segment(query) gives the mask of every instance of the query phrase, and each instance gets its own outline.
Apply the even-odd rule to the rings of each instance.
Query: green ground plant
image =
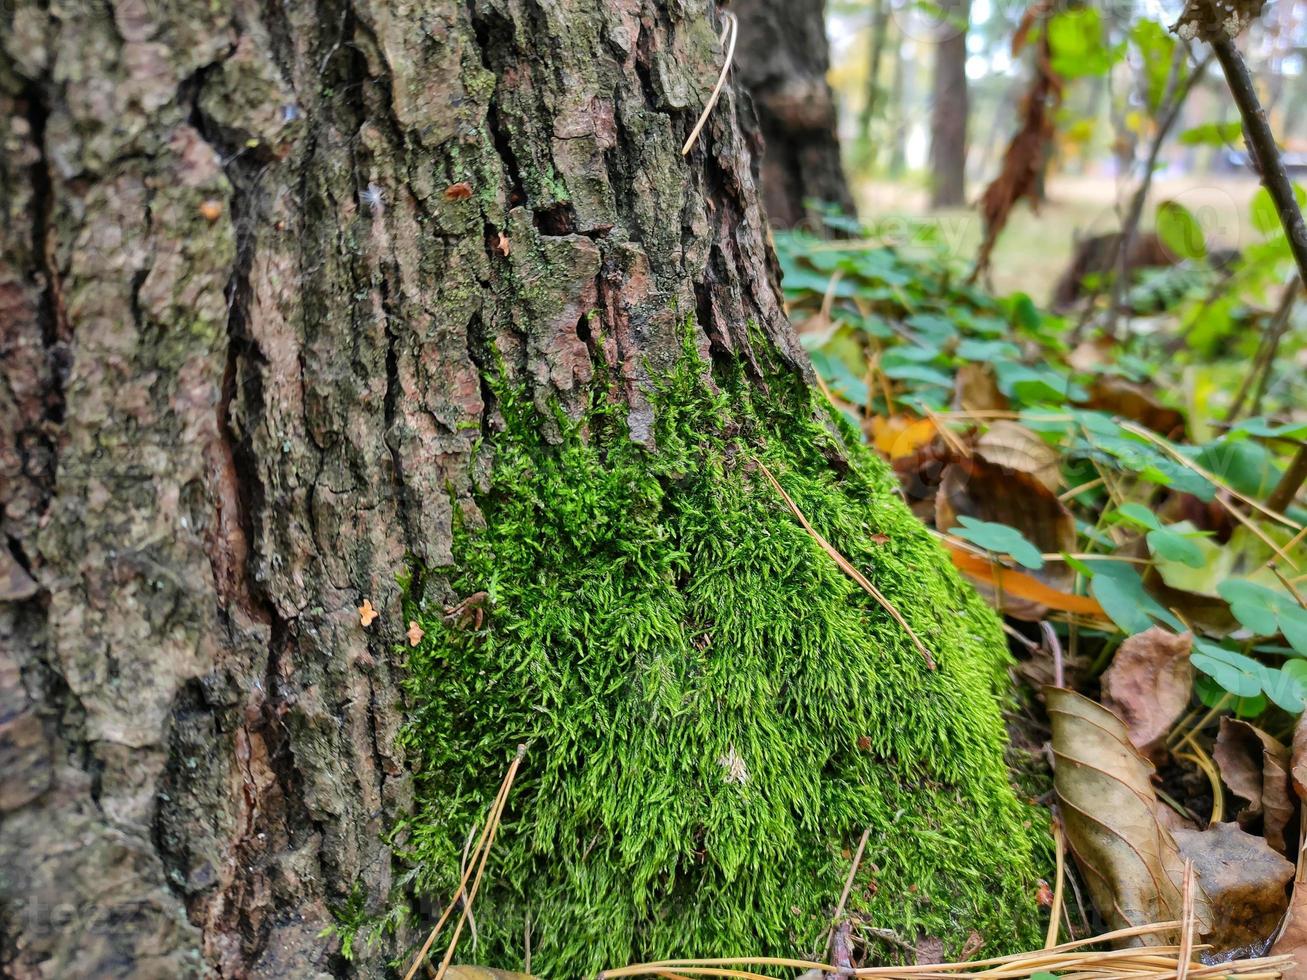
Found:
[[[1116,338],[1091,337],[1074,344],[1073,321],[1042,311],[1023,292],[997,298],[964,283],[965,268],[922,228],[912,249],[883,246],[870,228],[856,241],[825,242],[797,233],[777,238],[786,296],[819,373],[848,421],[868,435],[925,420],[928,442],[908,446],[896,462],[906,489],[930,507],[940,464],[965,456],[997,421],[1024,434],[1026,462],[1047,457],[1044,475],[1052,486],[1028,502],[1020,527],[963,515],[939,531],[1011,568],[1038,570],[1064,592],[1090,595],[1102,608],[1098,616],[1067,616],[1071,602],[1038,613],[1056,620],[1068,653],[1085,655],[1091,681],[1123,638],[1155,626],[1195,633],[1196,699],[1281,731],[1307,706],[1306,510],[1296,503],[1307,423],[1301,413],[1303,376],[1293,365],[1306,340],[1301,320],[1290,317],[1294,294],[1277,298],[1273,287],[1291,267],[1289,248],[1263,194],[1258,194],[1250,218],[1263,236],[1224,272],[1204,267],[1198,224],[1177,205],[1168,207],[1169,238],[1189,240],[1194,259],[1134,283],[1136,292],[1188,275],[1189,284]],[[1254,356],[1266,339],[1241,328],[1269,298],[1284,318],[1273,349]],[[1229,376],[1237,371],[1247,380],[1260,372],[1259,395],[1244,405],[1265,413],[1242,418]],[[1030,537],[1048,530],[1053,509],[1065,531],[1053,547],[1037,548]],[[981,410],[963,410],[977,377],[990,379]],[[993,498],[1020,491],[1009,482],[989,488]],[[995,502],[973,487],[978,510]]]

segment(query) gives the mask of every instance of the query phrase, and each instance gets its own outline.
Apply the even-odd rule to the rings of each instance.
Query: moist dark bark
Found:
[[[745,0],[732,6],[740,21],[736,60],[739,83],[751,94],[761,137],[761,186],[768,219],[775,227],[790,228],[802,224],[821,231],[820,209],[809,207],[809,202],[823,202],[853,215],[854,205],[841,163],[835,100],[825,77],[829,66],[829,48],[824,25],[823,0]]]

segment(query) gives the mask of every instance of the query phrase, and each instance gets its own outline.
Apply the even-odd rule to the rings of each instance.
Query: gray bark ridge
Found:
[[[722,64],[708,8],[637,0],[474,0],[464,3],[174,1],[53,4],[16,0],[0,11],[0,692],[0,973],[17,977],[347,976],[383,973],[384,949],[347,964],[321,932],[355,893],[385,897],[392,881],[385,829],[410,806],[409,777],[393,738],[402,720],[400,575],[409,556],[436,571],[449,563],[454,512],[475,520],[473,447],[497,428],[483,375],[502,370],[538,400],[579,414],[597,366],[620,383],[634,439],[649,440],[648,374],[675,360],[690,316],[700,352],[762,368],[807,364],[782,311],[747,147],[729,88],[689,157],[679,154]],[[356,609],[366,597],[381,615],[365,629]]]

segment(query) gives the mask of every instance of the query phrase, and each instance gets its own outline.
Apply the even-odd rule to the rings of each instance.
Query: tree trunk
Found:
[[[762,139],[760,181],[768,219],[775,226],[788,229],[803,223],[820,230],[820,212],[806,205],[809,200],[837,206],[843,213],[853,214],[855,209],[841,163],[835,102],[826,78],[830,54],[825,32],[823,0],[740,0],[733,7],[739,19],[739,37],[736,58],[739,82],[752,95]]]
[[[0,734],[0,974],[19,977],[380,976],[452,892],[467,832],[483,815],[517,742],[530,745],[477,907],[480,959],[505,967],[521,962],[528,922],[537,965],[558,977],[645,955],[774,952],[815,945],[847,868],[841,853],[869,825],[880,844],[849,907],[959,943],[973,926],[1002,946],[1033,933],[1031,839],[1005,778],[996,696],[1006,660],[998,627],[896,498],[893,481],[810,392],[810,369],[781,308],[747,146],[729,87],[689,156],[680,153],[721,67],[716,18],[652,0],[472,0],[468,4],[139,2],[61,5],[15,0],[0,13]],[[875,580],[933,650],[939,669],[806,536],[759,470],[764,461],[828,537]]]
[[[867,74],[863,104],[859,114],[856,138],[860,165],[870,171],[874,166],[876,153],[871,131],[880,103],[881,88],[880,75],[884,49],[888,31],[890,0],[873,0],[871,16]]]
[[[936,208],[961,206],[965,204],[965,168],[967,151],[968,89],[966,70],[967,50],[966,46],[969,0],[946,0],[940,5],[943,21],[940,27],[941,39],[937,42],[932,94],[931,146],[931,206]]]
[[[901,26],[896,22],[892,35],[892,60],[891,87],[888,102],[887,113],[891,121],[891,135],[890,150],[887,172],[891,179],[900,179],[906,170],[906,146],[909,127],[905,110],[905,93],[908,82],[906,60],[904,56],[904,40]],[[904,11],[901,16],[909,16],[908,11]]]

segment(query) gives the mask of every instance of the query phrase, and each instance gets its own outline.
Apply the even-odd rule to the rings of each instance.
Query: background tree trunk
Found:
[[[836,107],[825,75],[829,67],[829,50],[825,29],[823,0],[742,0],[732,6],[739,19],[739,38],[736,59],[739,83],[752,95],[763,143],[761,154],[761,186],[767,215],[774,227],[789,228],[806,221],[815,228],[821,228],[819,215],[804,206],[808,199],[836,205],[847,215],[855,211],[841,162]]]
[[[389,949],[356,945],[353,964],[321,933],[362,904],[375,913],[394,900],[389,832],[414,812],[413,756],[396,739],[409,709],[401,687],[406,611],[456,605],[455,528],[498,530],[484,512],[507,417],[491,382],[524,393],[546,456],[597,402],[621,407],[620,438],[653,454],[657,381],[693,352],[742,382],[781,421],[803,406],[809,369],[781,309],[748,152],[729,87],[690,156],[679,153],[722,64],[713,19],[635,0],[474,0],[470,4],[137,2],[65,5],[18,0],[0,14],[0,506],[0,971],[17,977],[379,976]],[[949,572],[926,603],[921,571],[941,557],[898,504],[889,478],[873,466],[874,484],[853,488],[899,536],[874,558],[886,574],[913,574],[898,601],[941,649],[941,671],[929,675],[882,614],[858,604],[766,488],[749,491],[778,523],[791,569],[809,564],[862,626],[845,626],[893,677],[908,715],[866,730],[892,732],[929,704],[941,712],[901,763],[931,773],[918,799],[927,814],[965,802],[957,826],[1008,827],[1013,843],[974,879],[972,902],[1005,902],[1030,892],[1028,852],[1003,775],[993,691],[1004,655],[993,623]],[[838,481],[848,454],[831,431],[796,447],[813,478]],[[863,754],[857,780],[915,787],[917,778]],[[839,725],[876,721],[844,707],[810,733],[828,743]],[[730,417],[699,420],[701,433],[734,454]],[[397,584],[409,563],[424,571],[421,595]],[[718,398],[718,381],[704,373],[694,390]],[[648,477],[672,493],[685,474]],[[369,626],[359,618],[364,599],[381,613]],[[436,829],[461,842],[465,824]],[[857,832],[831,822],[835,841]],[[502,752],[484,778],[498,781]]]
[[[887,173],[891,179],[900,179],[906,171],[906,146],[909,127],[905,110],[905,90],[908,84],[906,60],[904,56],[904,41],[901,24],[896,20],[891,32],[891,55],[892,59],[891,86],[886,110],[891,124],[891,132]],[[909,14],[905,12],[900,15],[905,17]]]
[[[884,107],[880,97],[882,93],[880,78],[884,49],[887,38],[891,5],[890,0],[873,0],[869,28],[867,74],[863,104],[859,112],[856,137],[858,164],[869,171],[873,169],[876,161],[876,149],[872,137],[872,127],[879,108],[883,112]]]
[[[931,147],[931,206],[936,208],[961,206],[965,204],[965,170],[967,150],[968,91],[966,69],[967,51],[966,42],[970,0],[945,0],[939,5],[943,21],[939,29],[941,37],[937,45],[932,90]]]

